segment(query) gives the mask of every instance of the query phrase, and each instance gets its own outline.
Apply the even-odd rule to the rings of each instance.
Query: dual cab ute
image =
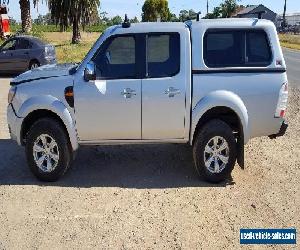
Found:
[[[65,173],[71,162],[79,145],[171,143],[189,143],[192,147],[196,169],[200,176],[211,182],[219,182],[230,176],[236,161],[243,167],[244,146],[252,137],[269,136],[273,138],[284,134],[287,128],[284,117],[287,104],[288,88],[285,62],[274,25],[270,21],[255,19],[219,19],[185,23],[143,23],[131,25],[127,23],[107,29],[100,37],[80,65],[48,65],[27,72],[12,80],[8,100],[8,121],[11,137],[25,147],[29,166],[32,172],[40,179],[46,181],[55,181]]]

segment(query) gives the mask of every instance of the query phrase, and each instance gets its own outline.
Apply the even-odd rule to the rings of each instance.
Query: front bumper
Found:
[[[41,65],[56,64],[57,62],[56,58],[54,57],[45,57],[40,60]]]
[[[269,135],[269,138],[272,139],[276,139],[278,137],[284,136],[286,132],[288,127],[288,123],[285,121],[283,121],[279,131],[277,134]]]
[[[20,135],[21,123],[22,125],[23,118],[18,118],[12,105],[13,104],[9,104],[7,108],[7,121],[10,135],[11,139],[17,141],[18,144],[21,145]]]

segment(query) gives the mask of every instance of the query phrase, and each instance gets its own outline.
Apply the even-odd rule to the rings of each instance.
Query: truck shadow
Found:
[[[6,78],[10,79],[16,77],[22,73],[7,73],[3,74],[5,73],[0,73],[0,77],[2,78]]]
[[[95,187],[115,187],[141,189],[156,189],[169,188],[192,187],[222,187],[235,184],[231,180],[215,185],[210,184],[199,179],[194,169],[191,148],[186,145],[149,145],[115,146],[81,147],[78,152],[77,157],[72,166],[63,178],[54,183],[44,183],[39,181],[31,174],[26,163],[24,148],[20,147],[13,141],[0,139],[0,185],[34,185],[45,186],[78,187],[84,188]]]

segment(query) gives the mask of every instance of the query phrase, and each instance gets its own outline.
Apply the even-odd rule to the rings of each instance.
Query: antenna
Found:
[[[197,19],[195,20],[200,21],[200,18],[201,12],[200,10],[197,14]]]
[[[125,18],[123,24],[122,22],[122,27],[124,28],[128,28],[132,25],[131,24],[127,16],[127,14],[125,14]]]

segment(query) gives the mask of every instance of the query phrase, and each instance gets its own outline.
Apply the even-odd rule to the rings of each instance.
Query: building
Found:
[[[268,8],[261,4],[259,5],[255,5],[246,7],[241,9],[231,17],[242,18],[257,18],[258,16],[257,12],[261,12],[265,11],[265,13],[262,13],[262,18],[265,19],[272,21],[275,25],[277,28],[280,24],[278,21],[278,15],[274,12]]]
[[[300,13],[292,13],[290,14],[286,14],[286,21],[288,26],[299,26],[300,24]],[[280,15],[280,19],[282,22],[283,18],[283,15]]]

